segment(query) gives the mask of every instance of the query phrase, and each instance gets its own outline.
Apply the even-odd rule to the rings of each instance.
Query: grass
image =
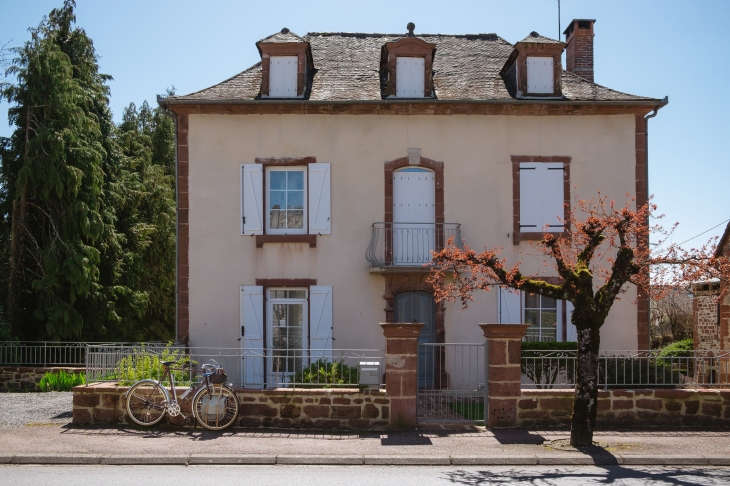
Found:
[[[76,386],[86,384],[85,376],[84,372],[68,374],[65,370],[61,370],[57,373],[47,372],[39,383],[40,390],[45,392],[56,391],[71,391]]]
[[[480,421],[484,421],[484,404],[475,402],[447,402],[450,409],[467,420]]]

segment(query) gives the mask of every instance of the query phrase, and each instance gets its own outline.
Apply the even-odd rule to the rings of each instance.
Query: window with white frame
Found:
[[[527,94],[551,94],[555,92],[554,81],[554,74],[553,57],[545,57],[527,56],[526,60],[527,72]]]
[[[254,235],[271,234],[275,235],[298,234],[331,234],[330,183],[330,163],[312,163],[304,166],[265,166],[261,164],[241,164],[241,191],[242,213],[241,234],[246,235]]]
[[[565,199],[564,166],[563,162],[522,162],[519,166],[520,211],[519,216],[519,232],[564,232]]]
[[[271,167],[266,170],[267,204],[266,229],[269,234],[298,234],[307,233],[305,204],[306,196],[306,188],[305,184],[307,172],[306,167]]]
[[[396,64],[396,97],[411,98],[423,98],[425,86],[425,59],[421,57],[404,57],[398,56]]]
[[[573,341],[577,340],[575,327],[571,321],[573,306],[569,301],[562,301],[539,295],[504,288],[500,288],[498,294],[499,301],[498,305],[499,323],[508,324],[529,324],[525,336],[525,341]]]
[[[259,388],[278,385],[286,381],[285,376],[298,371],[307,366],[311,359],[332,357],[333,328],[332,311],[332,285],[312,285],[304,288],[287,288],[256,286],[242,286],[240,303],[241,349],[243,357],[241,384],[247,388]]]
[[[297,97],[297,84],[298,56],[271,56],[269,60],[269,92],[268,96],[272,98],[293,98]]]

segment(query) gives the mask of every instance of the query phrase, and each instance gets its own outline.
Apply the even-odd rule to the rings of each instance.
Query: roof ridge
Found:
[[[371,38],[384,37],[408,37],[408,34],[398,33],[372,33],[350,32],[309,32],[303,37],[313,36],[332,37],[336,36],[349,37],[367,37]],[[416,38],[423,37],[435,37],[468,38],[500,39],[505,40],[495,33],[459,34],[450,34],[438,33],[434,34],[426,33],[422,33],[415,35]]]

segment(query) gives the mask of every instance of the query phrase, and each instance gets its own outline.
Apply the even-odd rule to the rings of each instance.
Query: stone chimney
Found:
[[[567,44],[566,51],[566,70],[579,76],[591,82],[594,82],[594,49],[593,44],[595,19],[573,19],[564,32]]]

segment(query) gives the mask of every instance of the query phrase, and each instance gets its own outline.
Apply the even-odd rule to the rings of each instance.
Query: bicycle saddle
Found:
[[[163,366],[167,366],[171,365],[175,363],[175,361],[162,361],[159,363]]]

